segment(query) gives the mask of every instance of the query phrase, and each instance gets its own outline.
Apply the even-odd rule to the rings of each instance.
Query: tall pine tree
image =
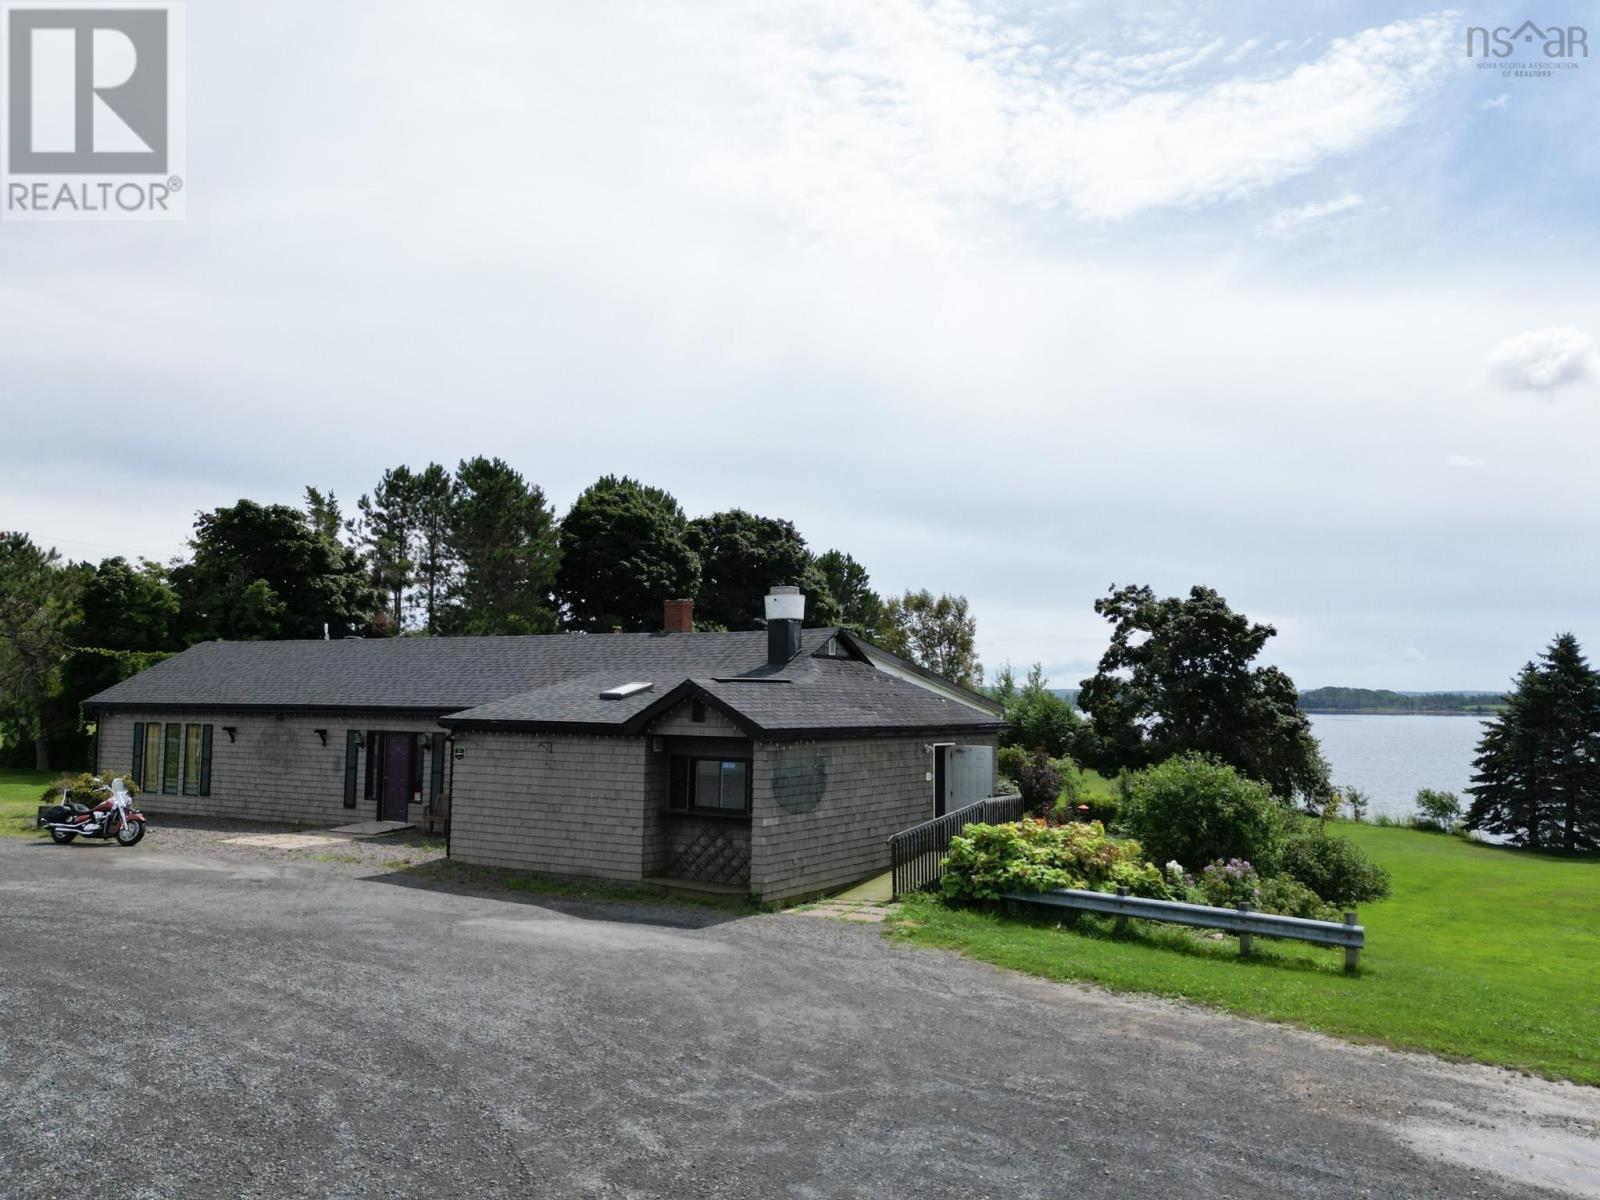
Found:
[[[1525,665],[1503,713],[1488,727],[1479,745],[1471,791],[1474,797],[1466,827],[1505,837],[1514,845],[1584,851],[1600,850],[1600,678],[1586,661],[1574,635],[1560,634],[1536,663]]]

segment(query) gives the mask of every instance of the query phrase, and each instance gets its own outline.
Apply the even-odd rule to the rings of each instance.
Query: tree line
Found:
[[[1321,687],[1302,691],[1299,696],[1300,707],[1309,712],[1343,713],[1450,714],[1454,713],[1484,715],[1498,711],[1505,703],[1505,695],[1498,693],[1431,693],[1405,694],[1386,689],[1373,689],[1346,687]]]
[[[965,597],[917,589],[886,597],[876,592],[865,566],[844,550],[813,553],[792,521],[735,508],[690,518],[670,492],[624,476],[601,476],[560,517],[542,489],[498,457],[462,459],[454,471],[436,463],[391,468],[348,509],[332,492],[308,486],[302,507],[242,500],[197,516],[186,556],[164,564],[113,556],[98,563],[69,562],[20,533],[0,534],[0,749],[14,757],[27,745],[37,766],[47,768],[53,744],[60,758],[82,760],[88,739],[80,701],[162,658],[200,641],[401,636],[443,636],[660,630],[664,599],[693,598],[696,630],[748,630],[763,627],[763,596],[773,583],[797,584],[807,595],[806,624],[841,626],[969,687],[982,684],[974,618]]]

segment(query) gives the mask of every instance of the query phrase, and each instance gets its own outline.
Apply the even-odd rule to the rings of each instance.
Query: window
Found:
[[[143,791],[157,791],[160,785],[161,746],[161,724],[152,722],[145,725],[144,731],[145,743],[143,761],[144,779],[137,781]]]
[[[704,700],[700,698],[693,698],[691,701],[690,711],[691,721],[697,723],[704,723],[706,719],[707,708]]]
[[[183,756],[182,795],[195,796],[200,794],[203,733],[202,726],[195,724],[185,726]]]
[[[750,759],[694,758],[674,755],[671,765],[670,806],[675,809],[743,813],[750,812]]]
[[[177,794],[179,790],[182,728],[180,724],[172,723],[164,726],[164,746],[162,770],[162,794]]]

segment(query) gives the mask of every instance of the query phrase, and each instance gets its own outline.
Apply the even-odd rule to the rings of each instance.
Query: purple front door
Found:
[[[379,820],[407,821],[412,792],[413,758],[416,751],[416,736],[407,734],[385,733],[382,737],[382,784],[379,808]]]

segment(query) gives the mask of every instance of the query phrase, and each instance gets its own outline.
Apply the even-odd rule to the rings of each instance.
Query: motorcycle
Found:
[[[144,837],[146,818],[137,808],[121,779],[112,779],[111,795],[92,808],[73,801],[70,789],[63,794],[63,803],[48,808],[39,818],[39,826],[49,829],[52,840],[58,844],[67,844],[79,837],[114,838],[120,846],[133,846]]]

